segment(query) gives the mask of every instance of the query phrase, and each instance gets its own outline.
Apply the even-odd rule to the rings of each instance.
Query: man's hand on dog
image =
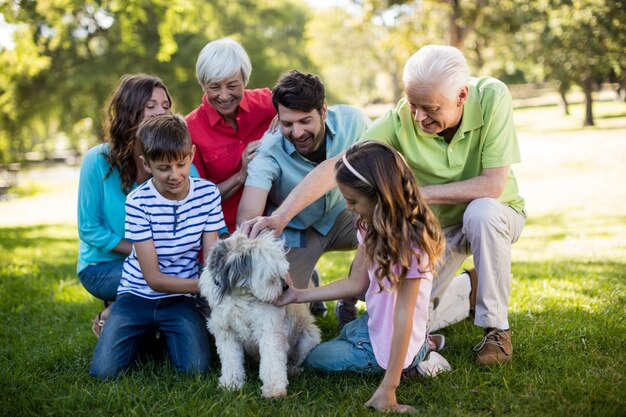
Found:
[[[271,230],[277,238],[279,237],[283,230],[286,224],[278,217],[274,215],[270,216],[259,216],[240,224],[240,230],[247,236],[252,239],[254,239],[264,230]]]

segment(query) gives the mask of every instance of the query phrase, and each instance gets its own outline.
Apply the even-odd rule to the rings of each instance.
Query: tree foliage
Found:
[[[593,125],[592,94],[596,84],[609,79],[621,79],[626,86],[626,7],[622,0],[540,0],[531,2],[524,0],[352,0],[358,4],[373,18],[391,13],[403,13],[406,19],[395,19],[394,30],[396,34],[402,32],[398,26],[403,25],[412,39],[418,39],[414,50],[426,43],[419,40],[434,36],[439,42],[456,46],[463,51],[474,71],[491,74],[507,82],[540,81],[551,80],[557,82],[563,98],[571,85],[578,84],[585,93],[586,102],[585,125]],[[427,27],[423,21],[437,21],[437,27]],[[396,41],[395,45],[402,45],[401,38],[393,34],[389,34]],[[399,64],[391,59],[385,63],[395,68]]]
[[[592,106],[593,101],[592,94],[595,85],[608,79],[612,75],[624,75],[625,66],[624,55],[626,48],[626,9],[623,2],[618,1],[588,0],[543,0],[536,5],[541,17],[535,21],[529,21],[524,28],[527,32],[536,34],[537,38],[527,45],[531,58],[542,64],[547,78],[560,81],[562,92],[573,84],[578,84],[584,92],[586,107],[584,125],[594,125]]]
[[[304,44],[304,30],[309,11],[294,0],[254,1],[202,0],[50,0],[43,2],[28,0],[15,0],[1,4],[0,11],[7,22],[18,26],[14,34],[15,48],[0,48],[0,64],[4,68],[0,77],[0,160],[14,159],[56,132],[65,132],[74,144],[89,131],[97,135],[101,121],[101,109],[112,89],[123,74],[143,72],[155,74],[162,78],[172,93],[175,112],[186,113],[199,104],[202,94],[195,78],[195,64],[198,53],[207,41],[228,35],[241,42],[249,53],[253,64],[250,87],[271,86],[280,72],[290,68],[312,69]]]

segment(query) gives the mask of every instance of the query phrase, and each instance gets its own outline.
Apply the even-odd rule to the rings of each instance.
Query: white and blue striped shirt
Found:
[[[190,178],[190,191],[184,200],[177,201],[165,199],[156,189],[151,179],[147,181],[129,194],[126,201],[125,238],[133,243],[153,239],[156,250],[160,269],[163,274],[190,279],[197,278],[199,273],[198,256],[202,243],[202,233],[216,231],[225,226],[221,205],[221,197],[217,186],[206,180],[198,178]],[[134,247],[131,253],[124,262],[122,277],[118,289],[118,294],[129,293],[146,298],[155,299],[176,296],[181,294],[156,292],[148,286],[141,271]]]

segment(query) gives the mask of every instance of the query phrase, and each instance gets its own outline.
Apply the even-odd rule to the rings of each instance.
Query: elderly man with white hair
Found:
[[[526,214],[511,165],[520,162],[520,153],[512,115],[512,100],[506,85],[491,77],[470,78],[468,64],[460,51],[450,46],[427,45],[416,52],[406,63],[403,78],[406,97],[400,100],[395,108],[387,112],[368,129],[362,139],[375,139],[389,144],[403,155],[420,184],[422,193],[443,227],[447,242],[445,258],[438,268],[431,295],[430,326],[431,331],[456,322],[474,312],[474,323],[484,329],[484,338],[475,348],[477,364],[487,366],[509,362],[513,351],[508,319],[511,273],[511,246],[518,239],[525,224]],[[335,161],[330,160],[312,172],[271,216],[246,225],[252,236],[265,228],[281,229],[288,219],[326,190],[334,186],[332,167]],[[477,274],[477,285],[471,285],[465,273],[453,279],[464,260],[472,254]],[[475,296],[475,306],[470,303],[471,294]]]

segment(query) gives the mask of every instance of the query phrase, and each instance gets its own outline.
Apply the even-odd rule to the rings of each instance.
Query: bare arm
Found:
[[[257,218],[263,214],[266,205],[269,192],[266,190],[258,187],[250,186],[245,186],[238,208],[236,223],[238,225],[249,220]]]
[[[380,411],[389,411],[404,412],[413,411],[413,408],[407,405],[402,405],[397,403],[396,394],[396,390],[399,385],[403,369],[403,363],[406,356],[413,325],[413,314],[419,290],[420,279],[405,279],[397,289],[398,293],[394,314],[394,329],[391,342],[391,347],[388,364],[384,377],[379,386],[373,395],[365,404],[366,407],[372,407]]]
[[[276,236],[279,236],[290,220],[304,209],[317,200],[336,186],[334,171],[334,167],[337,160],[342,157],[342,153],[321,163],[304,178],[290,193],[282,204],[268,217],[260,217],[254,218],[241,224],[242,231],[253,239],[262,231],[266,229],[273,229]]]
[[[257,150],[261,143],[260,139],[249,143],[243,151],[241,161],[241,168],[239,172],[217,185],[222,197],[222,200],[226,200],[238,191],[245,183],[248,174],[247,169],[249,162],[258,154]]]
[[[176,293],[181,294],[194,293],[199,291],[198,284],[198,279],[188,279],[170,276],[162,273],[159,267],[156,250],[152,238],[144,241],[134,243],[135,248],[143,276],[149,287],[155,291],[169,293]]]
[[[467,180],[438,185],[425,186],[420,188],[422,194],[425,198],[428,204],[464,204],[483,197],[498,198],[503,192],[506,182],[509,170],[509,166],[494,168],[487,168],[483,169],[480,175]]]
[[[202,259],[202,265],[206,265],[206,259],[211,249],[215,243],[218,239],[218,232],[204,232],[202,235],[202,252],[205,259]]]
[[[369,285],[369,278],[367,269],[366,254],[363,246],[359,246],[357,250],[350,275],[348,278],[332,282],[332,283],[319,287],[304,289],[297,289],[292,286],[286,291],[281,296],[275,304],[281,306],[293,303],[302,303],[318,301],[334,300],[360,296],[366,291]]]

